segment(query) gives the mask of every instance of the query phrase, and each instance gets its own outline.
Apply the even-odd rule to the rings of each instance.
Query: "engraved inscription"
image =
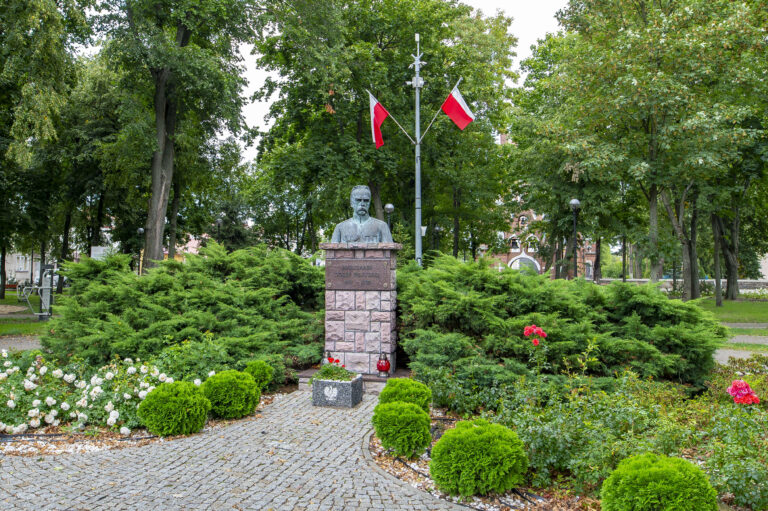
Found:
[[[354,290],[358,291],[379,290],[391,290],[390,259],[362,259],[328,259],[325,266],[326,276],[326,290]]]

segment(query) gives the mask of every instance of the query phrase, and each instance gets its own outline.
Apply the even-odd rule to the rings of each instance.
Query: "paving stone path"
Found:
[[[39,336],[0,336],[0,349],[3,349],[11,351],[18,351],[36,349],[40,349],[41,347]]]
[[[310,392],[298,391],[278,399],[264,409],[262,417],[211,430],[183,439],[118,450],[40,458],[0,457],[0,509],[41,510],[150,509],[154,511],[204,509],[275,510],[445,510],[462,508],[420,492],[380,470],[371,459],[367,447],[372,412],[377,396],[365,395],[363,403],[353,410],[312,407]]]

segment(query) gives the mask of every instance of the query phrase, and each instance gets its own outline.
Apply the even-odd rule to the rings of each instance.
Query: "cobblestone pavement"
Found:
[[[722,324],[730,328],[768,328],[768,323],[733,323],[723,322]]]
[[[728,363],[728,358],[733,357],[739,359],[744,359],[749,358],[757,354],[765,354],[765,353],[742,350],[721,348],[717,350],[714,355],[716,362],[724,365]]]
[[[41,458],[6,457],[0,460],[0,509],[97,510],[149,509],[153,511],[204,509],[272,510],[444,510],[461,508],[418,491],[380,470],[369,456],[367,447],[370,419],[377,396],[365,395],[363,403],[353,410],[312,407],[310,392],[299,391],[278,399],[265,408],[262,417],[211,430],[183,439],[119,450]]]
[[[737,335],[728,340],[729,343],[755,344],[759,344],[768,345],[768,336],[761,336],[741,335]]]
[[[0,339],[0,349],[18,351],[36,349],[41,349],[40,338],[37,336],[2,336]]]

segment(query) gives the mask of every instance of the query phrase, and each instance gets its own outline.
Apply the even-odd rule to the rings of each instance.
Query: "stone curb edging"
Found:
[[[448,506],[452,509],[458,510],[467,509],[447,500],[436,497],[428,493],[421,491],[407,483],[395,477],[378,466],[371,453],[369,447],[372,437],[375,433],[374,429],[370,428],[363,436],[361,447],[363,453],[363,457],[370,467],[374,471],[384,478],[397,485],[404,491],[412,496],[424,498],[425,497],[433,499],[444,505]]]

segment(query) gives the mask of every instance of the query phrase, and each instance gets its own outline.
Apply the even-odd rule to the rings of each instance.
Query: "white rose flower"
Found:
[[[101,394],[103,394],[103,389],[99,386],[95,386],[90,392],[91,397],[95,399],[97,397]]]
[[[18,366],[14,366],[13,369],[14,372],[18,372],[20,371],[20,367]]]
[[[97,386],[102,385],[104,380],[96,375],[95,375],[90,379],[91,385]]]
[[[159,371],[157,367],[155,366],[153,366],[151,371],[151,375],[156,377],[159,375]]]
[[[161,373],[158,377],[159,381],[164,382],[167,380],[167,377],[165,373]]]
[[[46,404],[50,407],[56,404],[57,401],[53,398],[50,396],[46,398]]]
[[[41,366],[39,370],[39,374],[42,375],[46,374],[46,373],[48,370],[47,366]]]
[[[109,427],[114,426],[116,422],[116,420],[110,417],[106,422]]]
[[[132,375],[136,373],[136,368],[132,366],[131,366],[126,369],[127,374]]]
[[[147,391],[143,390],[139,392],[139,397],[141,400],[145,399],[146,395],[147,395]]]
[[[80,380],[82,381],[77,382],[76,387],[82,389],[86,387],[86,383],[84,380]]]
[[[208,373],[208,377],[211,377],[215,375],[216,374],[214,370],[213,370]]]
[[[170,383],[169,384],[174,382],[174,379],[170,377],[168,377],[166,381],[166,383]]]
[[[63,378],[65,382],[71,384],[76,378],[77,377],[73,374],[66,374]]]
[[[62,370],[61,369],[57,369],[52,372],[52,375],[57,378],[62,378],[64,374]]]
[[[77,413],[73,411],[74,412],[70,412],[69,417],[71,418],[75,418],[77,417]]]
[[[25,390],[30,391],[36,388],[38,386],[31,381],[26,379],[24,381],[24,386]]]
[[[6,404],[8,408],[12,408],[11,409],[15,408],[16,404],[15,403],[12,399],[9,399]]]
[[[128,427],[124,426],[120,428],[120,434],[124,436],[128,436],[131,434],[131,430]]]
[[[87,406],[87,399],[88,398],[84,397],[82,399],[76,402],[76,406],[80,408]]]
[[[130,358],[125,358],[123,361],[124,363],[129,365],[132,364],[133,364],[133,360]]]
[[[124,392],[123,397],[126,400],[130,400],[132,398],[131,394],[125,393]]]
[[[60,422],[60,420],[59,419],[55,419],[53,423],[51,424],[54,426],[59,426]]]
[[[111,412],[114,410],[114,406],[112,402],[110,400],[107,405],[104,406],[105,411],[110,412]]]
[[[37,381],[38,379],[37,375],[33,374],[29,375],[29,380],[32,381]]]
[[[39,419],[35,418],[29,421],[29,426],[33,428],[37,428],[40,426],[40,422]]]
[[[140,369],[140,371],[142,374],[146,374],[148,371],[148,369],[146,365],[142,365]]]
[[[54,417],[56,417],[58,414],[58,410],[54,409],[48,413]]]
[[[48,414],[44,417],[45,422],[49,424],[52,424],[55,419],[54,415]]]
[[[28,411],[28,417],[32,417],[30,418],[36,417],[39,415],[39,411],[37,408],[33,408],[29,410]]]
[[[38,399],[35,399],[34,401],[33,399],[32,406],[35,408],[39,407],[41,403],[42,402]]]
[[[115,420],[119,418],[119,411],[115,410],[113,410],[112,412],[111,410],[109,417],[115,419]]]
[[[85,422],[87,422],[88,418],[88,417],[86,414],[82,413],[78,415],[80,421]]]
[[[7,351],[3,349],[1,353],[3,358],[7,358],[8,356],[8,355]]]
[[[112,380],[114,378],[114,374],[111,372],[107,372],[105,375],[105,379],[108,380]]]
[[[7,377],[8,375],[4,372],[0,372],[0,381],[3,381],[8,378]]]
[[[199,378],[197,379],[195,379],[193,383],[195,384],[193,385],[200,386],[202,382],[201,381]]]
[[[29,375],[33,373],[34,371],[34,366],[29,366],[27,370],[27,375]]]
[[[5,366],[3,367],[9,367],[13,364],[12,363],[11,361],[5,361],[3,365]]]
[[[156,388],[155,386],[151,386],[146,390],[150,393]]]
[[[13,429],[13,433],[16,434],[22,434],[26,432],[28,428],[27,424],[20,424]]]
[[[62,402],[60,406],[63,411],[67,411],[70,409],[70,405],[66,402]]]
[[[142,381],[139,385],[140,387],[145,389],[149,387],[149,383],[147,382]]]

